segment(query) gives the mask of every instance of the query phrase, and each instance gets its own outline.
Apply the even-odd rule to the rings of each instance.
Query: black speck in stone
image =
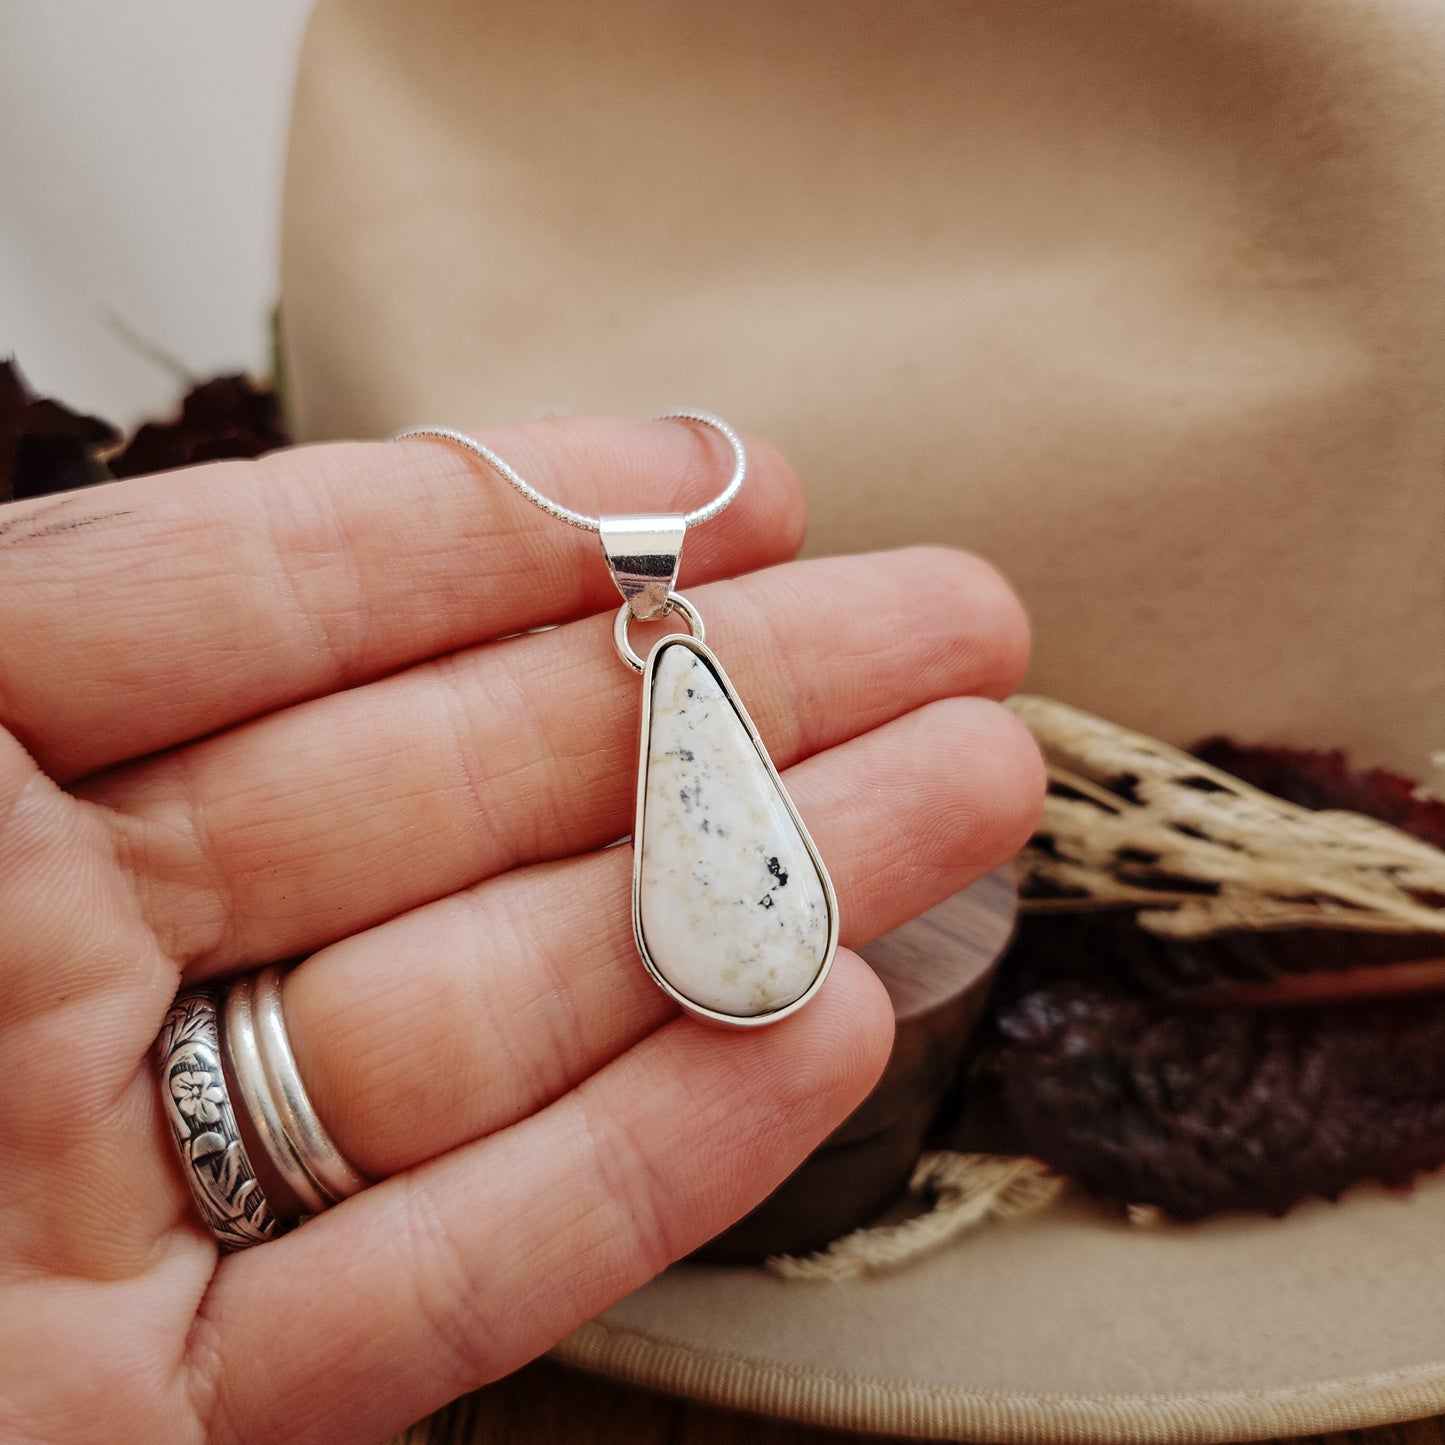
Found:
[[[694,690],[690,687],[686,689],[686,694],[689,698],[693,698],[695,695]]]
[[[678,756],[681,761],[690,763],[695,760],[694,754],[691,750],[685,749],[678,749]]]
[[[771,892],[762,897],[759,901],[759,905],[766,909],[770,909],[775,906],[773,897]]]
[[[781,867],[779,859],[774,855],[767,859],[767,870],[775,879],[779,888],[787,885],[789,876],[786,870]]]

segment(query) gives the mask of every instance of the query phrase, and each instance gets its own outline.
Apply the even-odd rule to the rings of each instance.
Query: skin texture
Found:
[[[0,1439],[13,1442],[378,1441],[456,1395],[515,1368],[737,1217],[775,1185],[862,1099],[887,1058],[892,1014],[875,978],[846,946],[820,996],[794,1019],[742,1036],[683,1019],[644,975],[630,936],[627,847],[635,763],[637,682],[612,653],[614,594],[592,537],[558,526],[444,443],[334,445],[162,475],[0,509]],[[1043,772],[1030,739],[996,701],[1019,682],[1027,654],[1027,625],[1008,587],[978,559],[940,549],[790,564],[804,524],[799,489],[780,457],[752,441],[753,474],[733,508],[689,537],[683,579],[833,872],[847,945],[857,946],[943,898],[1016,851],[1038,816]],[[161,1114],[149,1048],[176,989],[304,953],[285,985],[285,1010],[299,1065],[324,1121],[375,1186],[272,1244],[221,1260],[195,1215]],[[490,433],[485,439],[552,495],[590,511],[682,508],[708,495],[725,461],[708,435],[681,425],[567,419]]]

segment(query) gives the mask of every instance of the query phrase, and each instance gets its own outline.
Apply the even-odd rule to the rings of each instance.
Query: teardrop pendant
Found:
[[[826,869],[731,683],[713,653],[695,637],[671,634],[659,640],[646,660],[634,844],[633,921],[639,952],[657,983],[690,1013],[716,1023],[747,1027],[776,1021],[800,1008],[820,987],[834,957],[838,935],[837,903]]]
[[[675,589],[686,531],[715,517],[735,499],[748,473],[744,442],[725,422],[705,412],[679,411],[660,419],[704,426],[727,442],[734,464],[728,483],[707,502],[684,513],[586,515],[547,497],[487,446],[452,428],[414,428],[398,436],[443,439],[478,457],[528,501],[570,526],[595,533],[623,603],[614,620],[613,641],[621,661],[644,678],[638,793],[634,831],[633,919],[636,943],[656,982],[689,1013],[712,1022],[741,1027],[771,1023],[796,1011],[819,990],[831,966],[839,936],[837,901],[827,871],[740,700],[703,638],[702,618]],[[654,620],[680,613],[693,635],[661,638],[645,661],[630,645],[629,622]]]

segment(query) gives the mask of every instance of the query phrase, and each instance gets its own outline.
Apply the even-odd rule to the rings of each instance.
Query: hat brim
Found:
[[[1445,1180],[1437,1176],[1407,1195],[1364,1185],[1339,1204],[1311,1203],[1280,1219],[1237,1217],[1192,1225],[1133,1226],[1086,1199],[1074,1198],[1014,1223],[993,1225],[899,1272],[842,1284],[789,1283],[754,1268],[677,1266],[565,1340],[554,1357],[588,1370],[699,1400],[808,1423],[924,1439],[1114,1445],[1230,1441],[1365,1427],[1445,1410]]]

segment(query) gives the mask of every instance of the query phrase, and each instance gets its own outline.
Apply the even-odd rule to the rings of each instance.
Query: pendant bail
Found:
[[[661,619],[669,609],[668,597],[674,591],[686,527],[684,514],[603,515],[599,519],[599,534],[602,548],[616,586],[636,619],[642,621]]]

